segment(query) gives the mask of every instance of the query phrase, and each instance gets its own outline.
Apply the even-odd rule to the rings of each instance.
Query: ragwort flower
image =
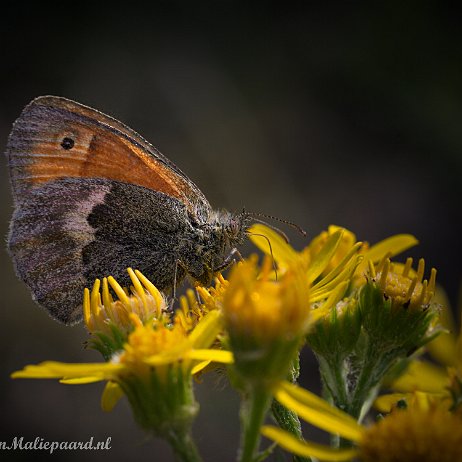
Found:
[[[435,292],[434,301],[440,308],[439,318],[443,331],[433,340],[426,345],[425,349],[433,361],[423,358],[413,358],[406,363],[404,369],[400,367],[398,378],[395,373],[392,380],[386,387],[397,392],[383,395],[376,399],[375,406],[381,411],[388,412],[392,405],[401,399],[416,391],[429,394],[434,399],[439,399],[441,404],[461,412],[462,406],[462,330],[457,328],[451,312],[449,301],[442,287],[437,287]]]
[[[353,447],[340,449],[300,440],[281,429],[271,426],[262,426],[262,434],[276,442],[288,451],[303,457],[315,457],[322,461],[348,461],[355,457],[363,462],[450,462],[462,459],[462,422],[461,417],[439,406],[423,395],[415,394],[407,406],[396,408],[387,416],[368,426],[360,425],[351,417],[310,392],[283,381],[275,390],[276,399],[310,423],[333,434],[337,434],[350,441]]]
[[[192,376],[212,361],[227,363],[232,362],[232,353],[211,348],[222,328],[221,313],[217,310],[208,312],[199,318],[193,328],[187,329],[180,317],[175,317],[172,322],[162,309],[163,301],[139,272],[129,272],[142,279],[146,292],[141,296],[142,288],[134,281],[135,288],[130,295],[108,278],[109,282],[118,296],[118,300],[109,299],[103,284],[103,305],[99,293],[99,283],[96,282],[91,295],[85,290],[85,320],[93,335],[104,333],[108,337],[118,332],[125,340],[120,348],[105,363],[93,363],[71,364],[49,361],[36,365],[30,365],[12,374],[12,378],[56,378],[65,383],[79,384],[100,381],[108,382],[102,397],[102,408],[110,411],[121,396],[126,395],[131,405],[136,420],[143,428],[167,439],[178,454],[185,452],[183,460],[199,460],[189,435],[190,428],[198,408],[193,395]]]

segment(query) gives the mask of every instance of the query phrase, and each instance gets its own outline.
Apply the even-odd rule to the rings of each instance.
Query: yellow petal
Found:
[[[378,262],[387,255],[394,256],[418,244],[418,240],[413,236],[409,234],[399,234],[385,239],[374,245],[369,248],[365,255],[365,260],[370,260],[374,262]]]
[[[303,457],[313,457],[323,461],[348,461],[355,457],[359,452],[355,449],[333,449],[327,446],[309,442],[302,441],[298,439],[291,434],[279,428],[271,426],[263,426],[261,429],[261,433],[268,438],[276,442],[282,447],[288,451]]]
[[[272,256],[279,266],[286,268],[299,259],[299,255],[285,240],[282,236],[275,231],[261,224],[253,224],[248,230],[250,240],[261,250],[266,254]]]
[[[321,318],[329,313],[330,309],[334,306],[340,301],[348,286],[348,281],[344,281],[337,286],[329,295],[328,297],[322,305],[314,310],[312,310],[311,315],[314,323]]]
[[[343,234],[343,230],[341,229],[329,236],[329,237],[323,246],[321,250],[310,263],[308,271],[308,278],[310,282],[313,282],[324,270],[329,263],[336,251],[341,239]]]
[[[169,364],[176,363],[185,358],[186,354],[181,355],[177,353],[172,354],[166,353],[161,353],[163,354],[158,354],[148,357],[143,360],[144,363],[151,366],[161,366]]]
[[[193,347],[202,348],[207,348],[213,343],[217,336],[220,332],[222,328],[222,324],[221,313],[217,310],[213,310],[208,313],[196,326],[190,334],[188,338],[190,342]]]
[[[73,364],[56,362],[52,361],[48,361],[35,365],[28,365],[22,370],[14,372],[11,376],[13,378],[56,378],[60,379],[65,377],[67,379],[74,378],[78,378],[90,376],[99,377],[102,379],[109,378],[124,369],[124,366],[120,364],[106,363],[79,363]]]
[[[308,422],[331,433],[340,435],[353,441],[359,441],[362,434],[362,427],[350,416],[342,411],[331,405],[321,398],[307,390],[285,381],[281,383],[273,392],[276,399],[282,404],[293,411]]]
[[[320,280],[313,285],[311,294],[316,293],[329,291],[341,281],[350,279],[363,257],[362,255],[357,255],[358,250],[361,248],[362,244],[361,242],[355,244],[336,266]]]
[[[120,285],[111,275],[107,279],[109,284],[112,288],[118,297],[121,302],[126,306],[130,306],[129,298],[122,287]]]
[[[124,393],[120,386],[115,382],[109,381],[106,385],[101,398],[101,406],[104,411],[109,412],[113,409],[120,399],[124,394]]]
[[[194,375],[200,372],[208,366],[211,362],[211,361],[206,360],[208,361],[202,361],[194,366],[191,371],[191,375]]]
[[[443,332],[427,345],[427,348],[432,357],[445,366],[455,366],[457,363],[457,332],[448,297],[445,291],[439,286],[437,285],[433,301],[441,306],[441,310],[439,318],[441,324],[448,332]]]
[[[407,398],[410,394],[400,393],[393,393],[380,396],[374,401],[374,406],[379,412],[387,413],[391,412],[393,406],[399,401]]]
[[[201,360],[205,360],[211,362],[217,362],[227,364],[233,363],[233,356],[232,352],[224,350],[210,349],[196,349],[189,352],[188,356],[190,359]]]
[[[84,289],[83,310],[83,314],[85,325],[89,325],[90,320],[91,316],[90,299],[90,293],[88,287]]]
[[[87,376],[89,377],[69,378],[64,378],[58,381],[61,383],[66,384],[76,385],[93,383],[98,382],[104,380],[102,377],[94,376]]]
[[[158,311],[157,315],[159,316],[161,312],[161,307],[163,306],[164,302],[162,295],[158,289],[138,270],[134,270],[135,274],[140,280],[146,289],[151,295],[154,299],[155,300]]]
[[[410,362],[408,367],[402,376],[392,382],[391,387],[392,389],[403,392],[412,392],[416,390],[434,393],[443,392],[449,384],[449,380],[446,371],[442,368],[426,362],[414,360]]]
[[[127,268],[127,271],[132,282],[135,290],[138,296],[141,298],[142,302],[143,308],[146,308],[147,305],[146,292],[141,283],[140,280],[135,273],[132,268]]]

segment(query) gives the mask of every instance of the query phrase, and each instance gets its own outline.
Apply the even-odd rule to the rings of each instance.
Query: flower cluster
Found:
[[[110,276],[97,281],[83,293],[84,320],[89,334],[88,346],[99,351],[104,359],[101,363],[68,364],[48,361],[13,373],[13,378],[56,378],[67,384],[107,381],[101,402],[104,410],[110,411],[121,397],[126,396],[139,426],[169,442],[179,461],[201,461],[191,435],[191,426],[200,408],[194,394],[194,375],[215,370],[218,363],[241,396],[242,437],[238,455],[239,462],[263,461],[278,444],[300,461],[312,456],[322,460],[347,460],[358,458],[363,461],[456,460],[461,457],[462,433],[454,430],[447,439],[443,433],[450,428],[462,428],[461,416],[462,388],[461,363],[455,354],[444,364],[452,366],[448,373],[439,371],[444,378],[432,393],[411,383],[409,377],[425,363],[414,359],[428,345],[430,349],[447,336],[443,322],[439,322],[440,306],[437,302],[436,272],[433,268],[425,279],[425,260],[419,260],[416,270],[410,258],[404,264],[392,262],[391,258],[415,245],[417,240],[411,235],[393,236],[375,245],[357,241],[352,232],[333,225],[317,236],[300,253],[291,247],[281,235],[262,225],[254,225],[248,231],[251,240],[265,255],[261,260],[255,255],[234,265],[226,279],[219,273],[213,286],[190,289],[175,303],[169,302],[141,272],[127,268],[132,287],[122,287]],[[296,385],[300,368],[299,352],[304,347],[310,347],[318,360],[325,400]],[[331,447],[306,441],[301,434],[300,418],[333,434]],[[376,423],[362,424],[374,401],[384,413]],[[273,440],[275,444],[261,452],[261,435]],[[377,397],[385,385],[401,393]],[[268,415],[272,415],[275,425],[264,424]],[[425,428],[419,430],[419,422],[425,422]]]

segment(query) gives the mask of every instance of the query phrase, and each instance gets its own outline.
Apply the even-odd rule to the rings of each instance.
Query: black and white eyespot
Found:
[[[66,150],[69,150],[73,148],[75,144],[74,140],[72,138],[68,137],[64,137],[61,143],[61,147]]]

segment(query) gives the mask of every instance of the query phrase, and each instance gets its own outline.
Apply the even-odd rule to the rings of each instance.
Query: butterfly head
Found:
[[[219,230],[217,230],[224,242],[225,246],[233,247],[237,245],[242,244],[245,238],[247,230],[251,222],[251,218],[244,210],[240,213],[233,213],[225,210],[217,211],[217,222]]]

